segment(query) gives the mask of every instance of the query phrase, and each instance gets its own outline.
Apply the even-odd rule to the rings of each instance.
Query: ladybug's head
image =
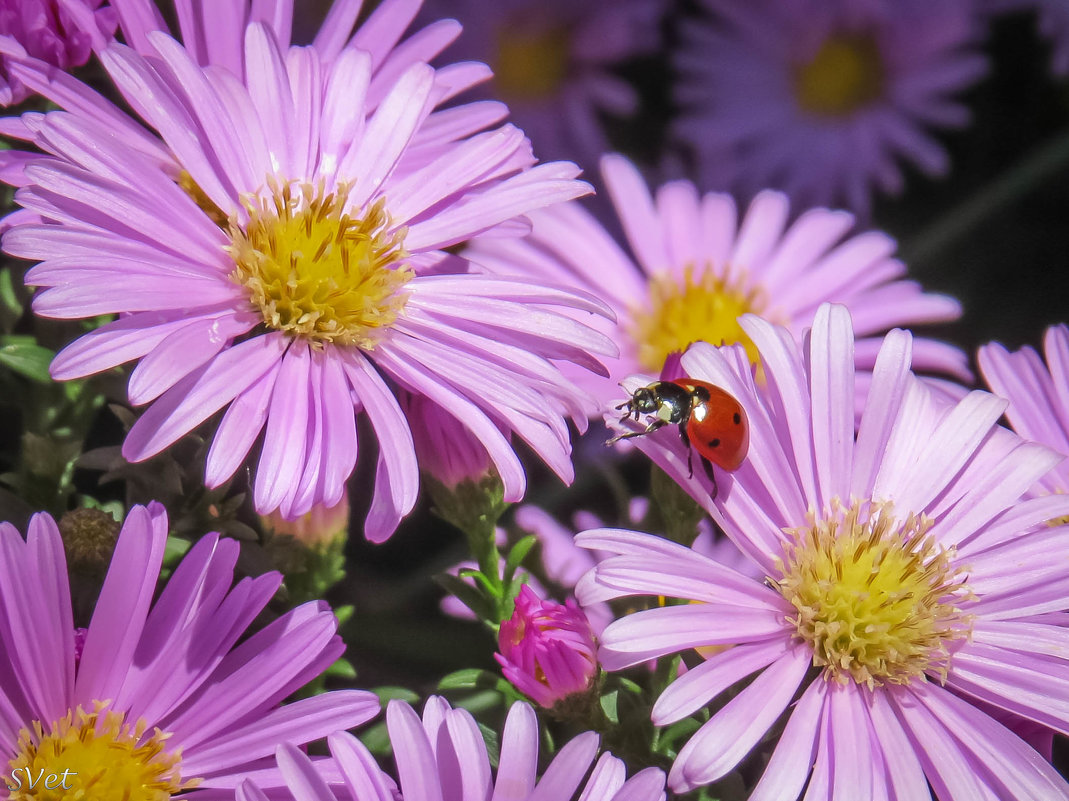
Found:
[[[663,401],[660,395],[654,387],[643,387],[634,391],[628,405],[632,413],[649,414],[656,413]]]

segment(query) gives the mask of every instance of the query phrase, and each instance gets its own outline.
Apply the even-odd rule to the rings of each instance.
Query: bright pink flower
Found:
[[[30,766],[49,775],[70,767],[86,783],[99,773],[91,798],[143,798],[142,783],[158,782],[171,796],[195,785],[213,798],[227,797],[244,777],[254,774],[266,789],[284,784],[272,756],[280,743],[304,744],[375,717],[380,707],[374,694],[355,690],[331,692],[281,706],[282,701],[333,664],[344,651],[333,612],[322,601],[304,604],[249,636],[246,631],[276,593],[282,579],[276,572],[243,579],[231,587],[239,543],[211,534],[196,542],[153,603],[167,538],[167,515],[160,504],[132,507],[119,534],[113,557],[80,650],[72,613],[63,543],[54,520],[42,513],[31,519],[26,540],[9,523],[0,524],[0,700],[0,767],[6,780],[14,770]]]
[[[516,598],[513,616],[501,623],[498,636],[499,653],[495,654],[506,678],[521,691],[541,706],[549,708],[571,695],[589,691],[597,676],[598,668],[595,638],[587,617],[572,597],[564,605],[540,598],[525,584]]]
[[[968,108],[955,97],[976,83],[988,67],[979,47],[984,27],[977,0],[719,0],[700,0],[706,15],[681,27],[682,41],[674,57],[680,73],[675,96],[682,109],[674,130],[697,153],[706,186],[752,195],[765,188],[782,189],[801,205],[842,205],[867,218],[874,189],[897,195],[904,186],[902,162],[936,177],[949,170],[948,153],[927,129],[964,127],[970,119]]]
[[[1027,743],[968,699],[979,701],[1063,734],[1069,733],[1069,632],[1063,624],[1069,591],[1069,526],[1048,526],[1046,520],[1069,513],[1069,495],[1024,499],[1022,494],[1062,458],[997,426],[1007,402],[981,391],[953,403],[910,373],[911,336],[902,330],[887,334],[877,356],[870,393],[855,435],[853,335],[847,310],[828,304],[817,311],[812,330],[801,347],[787,330],[750,315],[741,322],[762,357],[763,381],[757,382],[743,349],[695,345],[681,359],[686,374],[723,387],[742,402],[750,423],[750,454],[737,472],[720,477],[715,500],[702,470],[688,478],[686,455],[675,432],[659,432],[635,441],[700,502],[766,578],[751,578],[693,551],[649,535],[610,529],[579,534],[580,545],[611,552],[576,588],[581,603],[600,602],[631,595],[664,596],[693,602],[637,612],[609,625],[602,634],[599,660],[610,670],[706,646],[726,646],[667,687],[652,709],[653,723],[667,726],[698,711],[749,676],[753,679],[716,710],[679,751],[668,780],[679,793],[715,781],[736,767],[778,721],[787,721],[750,801],[859,797],[929,799],[929,784],[941,801],[1069,799],[1069,784]]]
[[[1000,344],[993,343],[980,347],[978,354],[978,364],[985,380],[991,391],[1009,401],[1006,416],[1014,430],[1023,437],[1040,443],[1064,455],[1069,455],[1069,326],[1062,324],[1048,329],[1044,339],[1045,363],[1033,347],[1026,347],[1012,353]],[[1039,479],[1031,491],[1032,495],[1069,494],[1069,460],[1060,463]]]
[[[68,3],[61,0],[0,0],[0,106],[13,105],[25,99],[32,91],[9,73],[10,60],[32,58],[64,70],[86,64],[91,52],[91,41],[94,35],[102,41],[110,41],[115,31],[117,19],[114,10],[103,5],[104,0],[72,0]],[[92,28],[92,33],[82,31],[69,10],[84,13],[84,19]]]
[[[518,214],[587,192],[572,163],[535,164],[524,134],[510,125],[479,133],[502,113],[477,103],[436,112],[436,106],[487,75],[481,64],[435,69],[410,59],[403,43],[390,70],[332,29],[324,35],[336,48],[286,48],[269,26],[254,21],[244,29],[244,63],[257,64],[241,82],[231,71],[199,66],[189,51],[159,31],[146,35],[158,55],[149,58],[118,44],[101,52],[101,62],[130,104],[159,138],[82,85],[29,64],[15,67],[23,80],[69,110],[16,121],[48,156],[5,151],[0,160],[23,208],[6,218],[6,251],[41,262],[27,273],[39,315],[69,319],[117,313],[121,317],[69,345],[51,365],[56,379],[83,377],[136,359],[128,389],[131,404],[149,405],[129,433],[122,452],[131,462],[149,458],[222,411],[205,469],[206,484],[218,487],[238,470],[255,443],[262,441],[252,492],[257,510],[296,518],[317,504],[336,505],[357,460],[357,414],[367,414],[380,444],[374,496],[365,530],[370,539],[385,539],[415,504],[420,480],[410,427],[395,395],[400,390],[426,397],[455,419],[486,449],[512,502],[525,493],[525,472],[504,430],[524,440],[565,480],[572,478],[568,417],[582,427],[592,402],[559,373],[555,360],[579,361],[597,370],[596,352],[614,352],[613,343],[558,310],[606,311],[596,299],[533,282],[478,275],[445,249],[493,227],[524,230]],[[371,17],[380,25],[407,25],[403,16]]]
[[[611,307],[617,319],[594,322],[620,345],[620,357],[607,360],[609,376],[568,372],[604,403],[618,396],[618,382],[632,373],[659,374],[668,356],[701,339],[715,345],[743,342],[754,360],[757,354],[736,321],[739,314],[754,313],[786,326],[799,342],[823,301],[846,304],[854,318],[860,398],[884,332],[891,328],[953,320],[961,315],[960,303],[950,297],[925,292],[915,281],[905,280],[906,266],[895,257],[895,241],[882,231],[855,231],[853,214],[821,208],[807,209],[791,223],[791,205],[785,194],[762,191],[744,212],[729,195],[709,193],[702,196],[690,181],[672,181],[651,192],[637,168],[621,155],[603,157],[601,172],[630,248],[625,251],[599,221],[575,202],[532,212],[533,232],[522,240],[479,236],[464,254],[498,274],[534,276],[594,293]],[[965,354],[958,348],[930,339],[916,340],[915,368],[971,379]]]

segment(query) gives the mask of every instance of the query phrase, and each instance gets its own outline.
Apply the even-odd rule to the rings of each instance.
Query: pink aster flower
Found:
[[[6,252],[42,262],[28,272],[38,314],[64,319],[119,313],[120,317],[67,346],[51,365],[56,379],[75,379],[136,360],[127,391],[133,405],[150,405],[130,431],[122,452],[132,462],[154,455],[221,411],[204,478],[214,488],[232,476],[257,441],[262,441],[253,490],[257,510],[297,517],[317,504],[336,505],[357,459],[356,414],[366,412],[380,442],[376,488],[365,531],[372,539],[385,539],[416,501],[419,475],[409,425],[395,397],[398,389],[426,397],[460,422],[486,448],[511,502],[523,496],[526,476],[504,430],[524,440],[566,481],[572,474],[567,416],[582,425],[591,403],[553,365],[561,359],[599,366],[592,352],[613,352],[612,343],[558,310],[605,311],[595,299],[533,282],[476,275],[444,249],[502,223],[522,230],[517,214],[587,192],[572,163],[534,165],[524,134],[510,125],[479,134],[488,121],[477,106],[434,112],[436,105],[467,84],[469,72],[407,64],[376,94],[370,54],[350,47],[325,63],[316,48],[284,48],[267,26],[252,22],[245,31],[245,62],[258,66],[242,81],[228,71],[199,66],[179,43],[159,31],[147,35],[158,55],[150,59],[123,45],[102,52],[102,63],[130,105],[159,138],[76,82],[17,64],[20,77],[69,111],[22,119],[46,157],[21,154],[14,180],[23,209],[6,218]]]
[[[761,192],[743,215],[730,196],[712,193],[701,196],[689,181],[672,181],[651,194],[637,169],[621,155],[602,159],[602,174],[631,250],[624,251],[602,225],[577,203],[563,204],[531,214],[533,232],[523,240],[480,236],[465,254],[494,272],[542,276],[546,280],[595,292],[610,305],[617,319],[601,321],[600,329],[620,344],[621,356],[607,361],[609,376],[574,376],[604,403],[618,395],[617,382],[637,372],[659,375],[669,355],[685,350],[692,342],[743,343],[754,361],[758,355],[736,319],[746,313],[758,314],[788,328],[799,342],[821,302],[832,301],[847,305],[856,321],[856,364],[865,374],[858,383],[863,391],[880,342],[878,335],[892,327],[957,319],[961,305],[949,297],[924,292],[917,283],[902,279],[907,269],[894,255],[895,241],[880,231],[849,234],[855,221],[850,213],[819,208],[809,209],[791,224],[789,199],[779,192]],[[928,338],[915,341],[915,367],[963,379],[971,378],[963,351]]]
[[[964,127],[970,113],[954,96],[973,85],[986,71],[986,60],[977,50],[983,19],[974,0],[805,0],[788,3],[770,0],[701,0],[707,16],[683,27],[676,64],[681,75],[676,96],[683,110],[676,127],[677,136],[694,149],[708,186],[751,194],[769,186],[784,190],[798,203],[815,205],[842,204],[867,217],[873,189],[897,195],[903,188],[902,161],[934,177],[948,172],[948,155],[927,129]]]
[[[549,709],[570,696],[589,692],[597,677],[598,667],[596,653],[597,647],[590,622],[572,597],[564,605],[541,598],[526,584],[517,596],[513,616],[501,623],[498,636],[500,652],[494,657],[502,667],[504,676],[522,692],[541,706]]]
[[[980,347],[977,362],[990,391],[1010,401],[1006,416],[1014,430],[1027,439],[1043,444],[1064,455],[1069,454],[1069,328],[1065,324],[1048,328],[1044,340],[1046,365],[1034,348],[1026,347],[1012,353],[999,343],[993,343]],[[1069,463],[1063,461],[1038,480],[1030,494],[1069,493]]]
[[[367,750],[356,740],[343,734],[331,738],[332,754],[349,789],[361,801],[428,801],[441,798],[488,799],[515,801],[571,801],[597,755],[599,738],[595,732],[583,733],[561,748],[541,777],[537,780],[539,732],[534,710],[524,702],[512,705],[501,739],[501,751],[495,778],[482,733],[469,711],[451,708],[445,700],[435,696],[427,700],[422,718],[407,704],[394,700],[387,707],[387,725],[396,764],[398,795],[390,778],[381,773]],[[582,801],[664,801],[664,773],[658,768],[647,768],[625,781],[627,771],[622,761],[607,753],[598,760],[582,790]],[[290,748],[279,753],[280,768],[289,778],[295,801],[333,801],[347,796],[334,796],[316,778],[306,759]],[[238,801],[266,801],[248,782],[238,794]]]
[[[103,5],[103,0],[72,0],[68,3],[58,0],[0,0],[0,106],[14,105],[25,99],[32,91],[9,73],[9,65],[14,60],[32,58],[65,70],[84,65],[91,54],[91,40],[94,35],[102,41],[110,40],[116,28],[116,15],[113,9]],[[83,12],[86,23],[92,27],[92,33],[85,32],[75,22],[70,9]]]
[[[457,42],[456,54],[490,65],[495,75],[487,93],[507,103],[515,121],[529,135],[540,158],[568,158],[590,165],[609,147],[599,116],[629,117],[638,111],[638,96],[629,83],[612,71],[625,61],[651,54],[658,48],[660,20],[668,3],[662,0],[498,0],[490,4],[481,0],[426,0],[424,18],[455,17],[464,25],[464,32]]]
[[[303,744],[366,721],[379,712],[377,697],[364,691],[336,691],[281,706],[282,701],[332,664],[344,651],[331,610],[321,602],[304,604],[248,637],[246,630],[279,588],[280,574],[269,573],[232,584],[239,544],[212,533],[195,544],[153,602],[169,527],[163,506],[132,507],[118,537],[111,563],[80,649],[72,613],[64,546],[55,522],[43,513],[31,519],[26,540],[9,523],[0,524],[0,770],[8,780],[15,770],[57,775],[69,768],[72,789],[92,787],[87,798],[144,798],[145,787],[155,788],[167,798],[198,787],[197,798],[230,798],[242,778],[255,775],[264,788],[283,785],[272,756],[280,742]],[[18,792],[13,798],[39,798]]]
[[[997,426],[1006,402],[979,390],[953,403],[910,373],[911,335],[894,330],[883,340],[858,433],[854,432],[854,339],[847,309],[829,304],[818,310],[811,333],[801,348],[788,330],[751,315],[741,323],[762,357],[765,382],[757,384],[742,349],[695,345],[681,359],[687,373],[725,388],[743,403],[752,430],[748,458],[736,473],[724,476],[714,501],[702,470],[689,479],[679,438],[667,430],[636,441],[711,511],[718,524],[758,566],[765,581],[749,578],[702,555],[652,536],[610,529],[579,534],[579,544],[615,553],[584,579],[577,594],[584,603],[634,595],[668,596],[692,602],[637,612],[605,628],[599,658],[608,670],[696,648],[730,646],[696,665],[662,692],[651,713],[655,725],[667,725],[691,715],[732,687],[737,690],[691,737],[679,752],[669,776],[670,787],[681,792],[715,781],[733,769],[782,717],[787,721],[750,801],[795,799],[807,787],[805,799],[857,798],[929,799],[929,784],[941,801],[1069,798],[1069,786],[1039,754],[970,698],[1062,733],[1069,732],[1069,632],[1062,624],[1069,594],[1069,526],[1051,527],[1044,522],[1069,511],[1069,495],[1022,500],[1022,493],[1062,457]]]

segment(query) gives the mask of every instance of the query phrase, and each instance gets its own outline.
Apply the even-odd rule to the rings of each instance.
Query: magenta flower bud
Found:
[[[515,601],[515,610],[511,618],[501,623],[498,637],[500,652],[494,656],[502,666],[504,676],[516,687],[541,706],[549,708],[571,695],[588,691],[594,684],[598,672],[597,649],[594,635],[586,615],[572,597],[564,605],[540,599],[530,587],[525,584]]]

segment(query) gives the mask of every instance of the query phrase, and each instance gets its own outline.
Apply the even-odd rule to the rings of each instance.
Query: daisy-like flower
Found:
[[[110,40],[116,28],[117,19],[114,10],[104,4],[104,0],[71,0],[70,4],[59,0],[0,0],[0,106],[14,105],[25,99],[32,91],[9,73],[9,64],[15,60],[30,58],[37,59],[64,70],[84,65],[91,54],[91,43],[94,37],[102,41]],[[90,27],[90,31],[83,30],[72,15],[72,10],[84,24]]]
[[[1051,66],[1054,73],[1063,76],[1069,75],[1069,4],[1059,0],[984,0],[983,7],[993,14],[1032,11],[1037,15],[1039,29],[1042,35],[1050,41],[1052,50],[1052,59]]]
[[[680,139],[693,147],[707,186],[751,194],[769,186],[780,189],[802,204],[842,204],[867,217],[873,189],[896,195],[903,187],[902,161],[934,177],[948,172],[948,154],[926,129],[963,127],[970,115],[955,96],[975,83],[986,71],[986,61],[976,48],[984,25],[975,0],[865,0],[805,0],[785,4],[774,0],[701,0],[706,15],[683,26],[676,64],[680,74],[676,96],[683,109],[675,129]]]
[[[372,719],[380,708],[376,696],[364,691],[338,691],[280,706],[281,701],[329,667],[344,651],[331,610],[320,601],[303,605],[246,638],[246,629],[263,610],[281,583],[277,572],[244,579],[231,588],[239,545],[212,533],[195,544],[152,603],[167,538],[167,516],[162,506],[132,507],[115,544],[114,553],[87,630],[75,630],[63,542],[54,520],[42,513],[31,519],[26,540],[9,523],[0,524],[0,768],[4,780],[21,779],[22,787],[4,798],[158,801],[198,788],[198,798],[228,798],[242,779],[254,775],[264,788],[283,785],[272,756],[281,742],[303,744]],[[66,772],[68,793],[28,789],[29,780]]]
[[[593,731],[581,734],[559,750],[541,778],[537,779],[539,735],[537,717],[529,704],[514,703],[504,727],[496,776],[492,770],[483,735],[471,714],[464,709],[452,709],[444,699],[433,695],[426,703],[422,719],[408,704],[394,700],[387,706],[387,725],[397,769],[397,785],[377,767],[373,758],[358,740],[343,734],[330,739],[332,753],[351,793],[361,801],[428,801],[432,799],[493,799],[513,801],[571,801],[597,755],[599,738]],[[664,801],[664,774],[659,768],[647,768],[625,781],[627,771],[622,761],[605,752],[597,762],[581,793],[582,801]],[[295,801],[336,801],[336,796],[316,777],[314,768],[294,749],[282,749],[279,754],[280,769],[288,776]],[[239,790],[238,801],[266,801],[266,796],[258,792],[253,782],[248,782]]]
[[[252,22],[244,32],[246,79],[212,66],[201,68],[180,44],[161,32],[147,34],[157,56],[149,58],[118,44],[101,53],[102,63],[131,107],[160,135],[158,139],[81,85],[28,64],[15,67],[22,79],[69,111],[22,119],[45,156],[20,155],[17,200],[25,209],[7,217],[4,247],[10,254],[42,262],[27,273],[27,284],[45,288],[34,298],[37,314],[62,318],[122,315],[67,347],[52,364],[53,377],[70,380],[138,359],[127,390],[132,404],[151,405],[130,430],[122,453],[133,462],[150,457],[221,411],[204,478],[214,488],[231,477],[263,434],[253,492],[257,510],[296,518],[317,504],[336,505],[357,458],[356,413],[366,412],[380,441],[376,489],[365,531],[373,540],[386,538],[415,503],[419,477],[409,426],[394,394],[398,388],[423,396],[460,421],[488,452],[511,502],[524,495],[525,473],[504,431],[517,434],[566,481],[572,476],[567,415],[582,426],[590,403],[549,360],[573,360],[598,368],[592,352],[613,352],[612,342],[557,310],[605,311],[596,299],[531,282],[475,275],[444,249],[502,223],[521,229],[515,217],[533,208],[585,193],[573,163],[534,165],[526,138],[512,125],[479,134],[489,119],[477,104],[434,113],[435,106],[474,79],[471,70],[434,69],[420,62],[403,68],[384,87],[368,53],[350,46],[326,62],[317,48],[284,48],[267,25]]]
[[[871,370],[880,341],[878,335],[892,327],[951,320],[961,315],[960,304],[948,297],[923,292],[918,283],[902,280],[907,268],[894,257],[895,241],[882,232],[868,231],[845,238],[855,222],[851,213],[813,208],[789,224],[790,204],[785,194],[763,191],[742,216],[730,196],[712,193],[701,196],[689,181],[672,181],[651,194],[638,170],[622,156],[614,155],[602,159],[602,175],[631,248],[630,254],[621,248],[601,224],[575,202],[532,213],[533,232],[524,239],[478,237],[465,254],[494,272],[534,275],[599,293],[616,314],[616,324],[606,319],[600,327],[620,345],[621,357],[607,361],[610,376],[574,376],[604,403],[619,394],[617,382],[635,373],[659,374],[671,354],[685,350],[692,342],[743,343],[754,362],[758,356],[737,318],[751,312],[788,327],[799,341],[822,301],[834,301],[850,307],[858,336],[855,362],[863,371]],[[922,338],[915,343],[915,367],[970,379],[966,355],[956,347]]]
[[[1069,327],[1063,324],[1047,329],[1044,340],[1046,364],[1034,348],[1026,347],[1012,353],[999,343],[989,343],[978,350],[978,364],[985,381],[994,393],[1010,401],[1006,416],[1014,430],[1027,439],[1043,444],[1064,455],[1069,455]],[[1063,461],[1038,480],[1031,494],[1069,493],[1069,463]]]
[[[615,553],[583,580],[577,594],[583,603],[633,595],[665,596],[691,602],[638,612],[607,626],[598,657],[609,670],[692,649],[727,645],[670,685],[655,703],[653,723],[664,726],[693,714],[732,686],[737,690],[680,749],[669,776],[670,787],[681,792],[715,781],[736,767],[782,717],[787,719],[751,801],[795,799],[807,787],[805,799],[860,798],[929,799],[929,784],[941,801],[1069,798],[1069,784],[1033,749],[970,698],[1062,733],[1069,732],[1069,632],[1061,624],[1069,593],[1069,529],[1044,523],[1069,511],[1069,495],[1021,500],[1022,493],[1062,457],[997,426],[1006,402],[979,390],[954,403],[909,372],[911,336],[897,329],[886,336],[878,356],[868,401],[855,437],[853,339],[848,311],[830,303],[819,310],[805,345],[799,348],[790,332],[751,315],[741,323],[761,355],[765,381],[757,383],[742,349],[696,345],[681,358],[686,373],[723,387],[743,403],[752,435],[747,459],[736,473],[723,476],[715,501],[702,470],[688,479],[685,453],[672,431],[636,440],[704,505],[767,579],[759,582],[693,551],[648,535],[610,529],[579,534],[579,544]]]
[[[529,135],[540,158],[567,158],[589,166],[609,147],[599,116],[629,117],[638,111],[638,96],[630,84],[612,71],[626,61],[655,52],[660,40],[660,21],[666,6],[665,0],[510,0],[426,0],[424,16],[428,19],[444,16],[456,17],[464,26],[464,32],[457,42],[456,52],[466,58],[489,64],[495,75],[488,92],[508,104],[515,122]]]

